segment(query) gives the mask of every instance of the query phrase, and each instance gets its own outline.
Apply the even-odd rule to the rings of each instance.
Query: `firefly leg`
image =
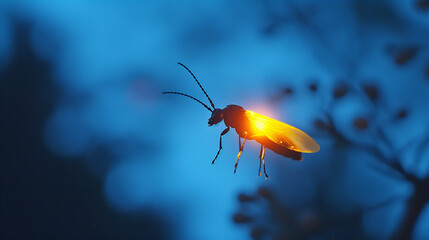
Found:
[[[264,173],[266,177],[267,180],[269,177],[266,172],[265,166],[265,162],[264,160],[266,147],[264,146],[261,153],[262,156],[261,157],[263,165],[264,171]]]
[[[265,155],[265,148],[262,144],[261,147],[259,158],[260,162],[259,163],[259,176],[261,176],[261,171],[262,159]]]
[[[239,135],[239,151],[241,151],[241,139]]]
[[[222,136],[226,134],[230,129],[228,126],[225,130],[224,129],[220,136],[220,142],[219,149],[213,161],[212,160],[212,164],[214,164],[216,159],[217,159],[218,156],[222,148]]]
[[[244,143],[245,145],[246,138],[244,138],[242,145],[241,143],[241,139],[239,136],[239,151],[235,165],[234,172],[235,174],[237,169],[237,168],[240,157],[242,152],[244,148]]]

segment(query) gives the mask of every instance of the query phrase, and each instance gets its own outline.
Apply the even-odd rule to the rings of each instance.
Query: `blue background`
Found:
[[[249,239],[374,239],[402,238],[428,239],[429,212],[427,207],[429,180],[429,41],[429,1],[372,1],[368,0],[296,1],[48,1],[0,0],[1,146],[1,215],[0,237],[6,239]],[[266,162],[269,181],[257,176],[259,144],[247,141],[236,175],[233,170],[238,147],[237,134],[231,130],[223,139],[224,148],[214,166],[210,164],[218,148],[219,135],[224,128],[223,123],[207,128],[210,113],[194,101],[180,96],[160,95],[164,91],[177,91],[187,93],[207,103],[205,97],[188,72],[178,65],[178,61],[188,66],[199,79],[217,107],[235,104],[280,120],[306,131],[321,144],[321,152],[304,155],[304,161],[298,163],[267,150]]]

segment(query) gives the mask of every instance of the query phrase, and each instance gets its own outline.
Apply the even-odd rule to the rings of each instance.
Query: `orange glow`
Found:
[[[246,105],[246,109],[252,109],[253,111],[254,112],[267,117],[275,119],[279,119],[281,117],[277,114],[279,113],[269,105],[258,102],[253,102],[255,103],[248,104]]]
[[[313,153],[319,151],[320,147],[315,140],[308,135],[302,131],[292,126],[249,110],[246,110],[245,114],[248,119],[253,127],[253,132],[256,133],[253,137],[256,136],[261,135],[265,136],[277,144],[288,149],[300,152],[309,153]]]

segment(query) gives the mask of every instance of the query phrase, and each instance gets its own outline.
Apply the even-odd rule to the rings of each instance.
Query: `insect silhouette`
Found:
[[[261,176],[261,164],[263,165],[264,175],[268,178],[265,167],[265,155],[266,147],[276,153],[295,160],[302,160],[302,153],[311,153],[318,152],[320,148],[316,141],[304,132],[292,126],[257,113],[252,111],[247,110],[237,105],[228,105],[223,109],[216,108],[208,95],[193,73],[182,63],[178,63],[190,73],[206,96],[210,102],[211,108],[196,98],[186,94],[178,92],[163,92],[163,94],[175,94],[184,96],[192,99],[198,102],[212,113],[207,125],[211,126],[223,121],[226,127],[220,135],[219,148],[212,163],[214,164],[222,148],[222,136],[229,132],[230,128],[234,128],[239,136],[239,151],[234,168],[234,173],[236,173],[239,160],[245,144],[246,140],[255,140],[261,144],[259,159],[259,176]],[[240,141],[243,137],[243,142]]]

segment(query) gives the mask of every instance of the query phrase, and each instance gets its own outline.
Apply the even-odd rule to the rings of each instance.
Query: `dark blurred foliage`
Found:
[[[261,187],[254,193],[243,193],[237,196],[241,207],[232,219],[239,224],[250,226],[250,235],[255,239],[427,239],[427,231],[423,230],[428,221],[426,211],[429,200],[429,176],[427,175],[429,138],[429,125],[425,120],[428,112],[414,112],[420,105],[407,105],[401,108],[389,109],[395,97],[391,90],[397,88],[399,77],[390,79],[390,86],[362,71],[361,62],[351,59],[357,56],[341,55],[341,46],[333,46],[329,38],[331,33],[321,30],[317,20],[317,3],[303,5],[308,8],[300,8],[298,2],[290,2],[277,5],[287,8],[291,12],[280,16],[269,10],[269,15],[277,15],[263,32],[269,37],[281,27],[299,25],[318,45],[330,50],[330,55],[321,57],[326,68],[332,70],[332,61],[345,67],[346,79],[335,80],[334,84],[318,93],[321,82],[313,79],[308,81],[308,85],[302,84],[298,87],[287,86],[273,94],[272,101],[274,105],[286,101],[289,105],[303,100],[296,99],[295,92],[303,92],[301,88],[307,88],[312,92],[306,94],[308,98],[314,98],[308,105],[316,105],[321,111],[311,118],[316,130],[311,134],[318,136],[322,143],[322,151],[317,158],[309,157],[309,161],[324,161],[325,167],[316,162],[316,169],[307,167],[304,176],[283,177],[283,181],[278,179],[272,180],[281,182]],[[355,11],[362,29],[373,27],[379,24],[379,28],[389,28],[402,32],[421,32],[422,37],[427,37],[427,27],[412,25],[413,20],[406,19],[393,8],[388,1],[348,1],[356,6],[351,11]],[[387,54],[377,61],[392,62],[398,66],[393,71],[401,71],[402,66],[412,64],[421,69],[421,61],[416,63],[414,59],[428,46],[426,42],[415,45],[412,36],[407,39],[404,35],[403,43],[399,45],[386,44]],[[411,100],[422,94],[429,94],[427,83],[421,81],[421,77],[413,78],[410,74],[409,84],[422,87],[415,92],[405,88],[396,93],[401,93],[395,98]],[[305,199],[300,203],[295,199],[299,194],[285,190],[291,188],[301,192],[302,186],[311,192],[311,200]],[[420,118],[419,126],[408,125],[411,111]],[[424,11],[427,7],[427,1],[416,1],[416,9]],[[423,130],[416,134],[398,128],[411,129],[415,127]],[[427,102],[428,98],[422,98],[420,104]],[[411,158],[418,158],[413,166]],[[292,174],[283,170],[281,175]],[[364,29],[360,38],[365,39]],[[356,46],[364,51],[365,46]],[[267,3],[267,9],[274,8]],[[350,51],[357,47],[350,45]],[[423,56],[424,61],[428,61],[427,56]],[[400,141],[409,141],[402,145]],[[361,60],[369,60],[361,56]]]
[[[43,132],[47,116],[51,113],[58,98],[58,92],[52,79],[52,71],[49,63],[35,56],[29,42],[31,24],[20,21],[14,21],[13,34],[14,43],[13,56],[5,68],[0,71],[1,121],[0,202],[0,239],[170,239],[169,224],[155,211],[143,208],[132,213],[124,214],[115,212],[106,203],[103,197],[103,186],[102,181],[80,165],[80,159],[74,159],[74,162],[55,155],[48,150],[43,139]]]

